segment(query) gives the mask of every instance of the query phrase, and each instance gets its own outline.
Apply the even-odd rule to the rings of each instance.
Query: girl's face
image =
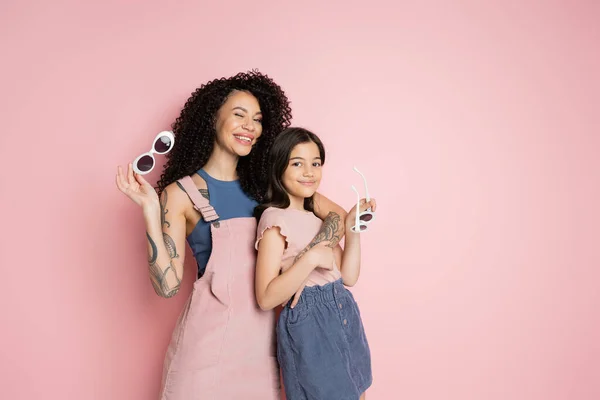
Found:
[[[226,151],[241,157],[249,154],[262,132],[262,114],[258,101],[251,93],[243,91],[233,91],[217,113],[216,130],[216,144]]]
[[[282,177],[282,182],[288,194],[295,197],[304,199],[312,196],[318,190],[322,175],[322,162],[318,146],[313,142],[301,143],[295,146],[290,154],[287,167]]]

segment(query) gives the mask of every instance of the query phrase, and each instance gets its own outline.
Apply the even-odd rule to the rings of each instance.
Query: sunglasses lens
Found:
[[[143,172],[147,172],[151,170],[153,168],[154,164],[154,159],[148,155],[145,155],[138,160],[136,164],[137,169]]]
[[[160,154],[164,154],[170,150],[172,146],[172,142],[170,137],[165,135],[159,137],[154,144],[154,151]]]
[[[361,221],[368,222],[372,220],[373,216],[372,214],[364,214],[359,217],[359,218]]]
[[[355,226],[354,226],[351,228],[353,232],[362,232],[366,230],[367,230],[367,225],[359,224],[361,225]]]

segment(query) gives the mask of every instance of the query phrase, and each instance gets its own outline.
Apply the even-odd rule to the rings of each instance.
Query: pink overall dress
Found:
[[[254,285],[256,254],[254,247],[257,223],[254,217],[216,221],[211,225],[212,251],[204,275],[194,283],[193,290],[179,318],[165,357],[161,395],[161,400],[280,400],[279,371],[276,358],[275,335],[275,311],[262,311],[258,306],[255,298]],[[185,177],[179,181],[206,222],[218,220],[218,216],[208,200],[201,196],[191,178]]]

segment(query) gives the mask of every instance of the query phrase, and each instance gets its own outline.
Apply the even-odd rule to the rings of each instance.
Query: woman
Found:
[[[255,71],[211,81],[197,89],[188,100],[173,127],[177,143],[167,157],[167,162],[158,184],[158,192],[129,166],[126,176],[118,166],[117,185],[121,191],[142,208],[147,230],[150,278],[156,293],[163,297],[172,297],[178,292],[183,274],[185,239],[191,247],[198,266],[198,279],[178,321],[165,358],[161,399],[278,399],[280,395],[279,375],[274,346],[274,311],[261,311],[256,302],[254,286],[256,219],[252,217],[255,206],[264,199],[267,183],[268,152],[276,135],[289,125],[291,117],[289,102],[282,89],[268,77]],[[344,210],[318,193],[315,197],[315,214],[324,221],[321,231],[298,257],[310,251],[322,251],[316,244],[325,241],[332,247],[338,243],[344,233]]]

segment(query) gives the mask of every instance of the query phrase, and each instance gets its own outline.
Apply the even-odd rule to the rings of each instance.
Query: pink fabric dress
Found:
[[[194,283],[193,290],[179,318],[165,357],[161,400],[237,400],[241,399],[272,400],[280,399],[280,385],[275,344],[275,311],[262,311],[257,305],[254,289],[256,254],[254,247],[257,220],[253,218],[235,218],[211,224],[213,247],[204,275]],[[207,223],[219,217],[207,200],[199,194],[191,178],[185,177],[180,182]]]

